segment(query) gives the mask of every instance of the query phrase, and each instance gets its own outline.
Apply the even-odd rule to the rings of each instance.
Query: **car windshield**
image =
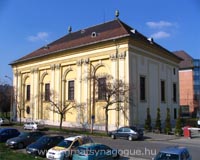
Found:
[[[48,137],[42,137],[38,139],[37,142],[38,143],[45,144],[49,142],[50,140],[50,138]]]
[[[179,155],[178,154],[164,153],[160,152],[160,154],[159,152],[155,159],[156,160],[179,160]]]
[[[19,136],[20,137],[26,137],[30,134],[27,132],[21,132]]]
[[[131,130],[137,131],[141,131],[141,129],[139,129],[136,127],[133,126],[129,128],[133,129]]]
[[[72,141],[66,140],[63,141],[58,144],[59,147],[63,147],[68,148],[72,143]]]

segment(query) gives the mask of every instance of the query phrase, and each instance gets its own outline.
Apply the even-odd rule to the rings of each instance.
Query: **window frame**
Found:
[[[173,97],[172,98],[174,103],[177,103],[177,84],[175,83],[173,83],[173,95],[172,93]]]
[[[166,102],[166,85],[165,80],[161,80],[160,83],[160,88],[161,94],[159,95],[161,95],[160,99],[161,97],[161,102],[164,102],[162,103]]]
[[[50,101],[50,83],[45,83],[45,93],[44,100],[46,101]]]
[[[146,77],[144,76],[140,76],[140,83],[139,88],[140,86],[139,90],[140,88],[140,101],[146,101]]]
[[[72,100],[70,101],[74,100],[75,90],[74,82],[75,84],[74,80],[69,80],[68,83],[68,100]]]
[[[100,77],[102,78],[98,78],[98,100],[106,100],[106,78],[104,77]]]
[[[30,85],[26,85],[26,101],[30,101],[30,92],[31,90]]]

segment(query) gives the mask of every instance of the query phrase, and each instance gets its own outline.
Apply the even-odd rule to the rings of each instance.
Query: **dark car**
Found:
[[[165,148],[160,151],[159,152],[153,160],[192,160],[192,158],[190,154],[189,153],[188,149],[185,147],[176,147],[172,146],[174,147],[169,147]]]
[[[18,136],[14,138],[9,139],[6,141],[6,145],[10,147],[11,148],[17,148],[21,149],[34,142],[38,139],[44,135],[44,133],[37,131],[33,132],[20,132],[22,133]]]
[[[53,147],[57,145],[59,143],[64,140],[64,137],[62,136],[47,135],[45,136],[44,136],[39,139],[34,143],[31,144],[26,147],[26,151],[27,153],[32,155],[34,156],[38,156],[45,157],[48,150]]]
[[[9,139],[15,137],[17,137],[20,133],[17,129],[11,128],[0,128],[0,142],[5,142]]]
[[[142,139],[143,137],[143,130],[141,129],[136,128],[138,127],[132,126],[128,126],[126,127],[122,127],[114,131],[109,132],[109,136],[112,136],[110,137],[114,139],[117,138],[122,138],[127,139],[131,141],[137,139]]]

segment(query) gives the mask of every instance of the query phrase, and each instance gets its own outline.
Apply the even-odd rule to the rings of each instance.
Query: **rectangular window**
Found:
[[[141,101],[145,101],[146,99],[145,89],[146,87],[145,82],[145,78],[146,77],[142,76],[140,78],[140,99]]]
[[[74,100],[74,81],[68,81],[68,100]]]
[[[98,100],[105,100],[106,98],[106,78],[99,78],[98,81]]]
[[[26,100],[29,101],[30,101],[30,85],[27,85],[26,88]]]
[[[173,68],[173,74],[176,75],[176,68]]]
[[[45,85],[45,101],[50,101],[50,85],[51,84],[47,83]]]
[[[174,108],[174,119],[177,119],[177,110],[178,109]]]
[[[177,102],[177,90],[176,83],[173,83],[173,102]]]
[[[161,80],[161,102],[165,102],[165,81]]]

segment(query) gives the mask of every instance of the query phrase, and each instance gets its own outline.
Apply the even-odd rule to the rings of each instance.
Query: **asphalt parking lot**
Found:
[[[144,134],[144,140],[140,141],[134,141],[130,142],[125,140],[117,139],[118,140],[113,140],[109,137],[104,137],[92,135],[90,135],[95,142],[99,142],[104,143],[108,145],[113,148],[113,147],[119,149],[128,149],[133,150],[138,148],[141,150],[145,148],[145,147],[152,148],[159,148],[156,150],[157,152],[160,147],[158,146],[154,146],[154,142],[155,144],[159,144],[161,146],[165,143],[169,143],[167,144],[168,146],[171,142],[174,146],[174,144],[186,144],[190,146],[194,146],[195,145],[199,146],[200,142],[200,136],[199,132],[196,132],[192,134],[192,138],[179,137],[172,135],[158,134],[150,132]],[[150,159],[147,157],[154,157],[152,156],[137,156],[121,155],[120,160],[129,160],[127,159],[134,160],[145,160]],[[45,130],[42,132],[45,132],[47,134],[52,134],[61,135],[65,137],[67,137],[76,135],[78,134],[62,132],[53,130]],[[25,131],[24,130],[22,126],[8,126],[16,128],[21,131]],[[26,153],[25,149],[20,149],[22,150],[17,150],[20,152]],[[9,127],[7,126],[1,126],[4,127]]]

